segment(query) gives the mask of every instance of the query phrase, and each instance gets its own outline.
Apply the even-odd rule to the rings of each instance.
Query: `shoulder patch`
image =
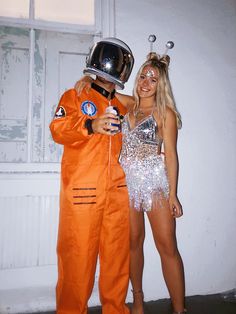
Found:
[[[81,105],[81,110],[83,114],[90,116],[94,116],[97,112],[97,108],[95,104],[93,102],[89,101],[84,101]]]
[[[66,116],[66,112],[63,106],[59,106],[59,107],[56,112],[54,117],[55,119],[62,118]]]

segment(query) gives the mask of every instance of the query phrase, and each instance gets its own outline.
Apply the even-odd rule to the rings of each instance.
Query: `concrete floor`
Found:
[[[188,314],[236,314],[236,296],[231,294],[226,295],[218,294],[213,294],[215,295],[197,296],[186,297],[186,306],[188,310]],[[145,314],[172,314],[171,307],[169,299],[160,299],[162,300],[146,302],[145,305]],[[102,314],[100,306],[95,308],[89,308],[89,314]],[[55,314],[55,312],[48,312],[46,313],[37,313],[40,314]],[[127,305],[130,307],[130,304]]]

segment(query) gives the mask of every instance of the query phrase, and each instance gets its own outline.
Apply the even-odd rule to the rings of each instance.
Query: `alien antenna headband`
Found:
[[[156,40],[156,36],[154,34],[150,34],[148,38],[148,40],[150,43],[150,52],[153,52],[153,44]],[[174,46],[174,42],[172,41],[168,41],[165,46],[165,49],[166,47],[164,54],[163,52],[162,56],[167,55],[168,50],[173,48]]]

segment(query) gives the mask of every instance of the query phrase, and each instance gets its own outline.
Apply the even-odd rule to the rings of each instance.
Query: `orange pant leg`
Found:
[[[101,232],[100,249],[99,253],[100,259],[100,269],[99,288],[103,314],[125,314],[129,313],[129,309],[126,307],[125,302],[129,279],[129,218],[128,195],[124,182],[119,187],[119,183],[113,188],[108,191],[107,203],[104,212],[102,227]]]
[[[102,210],[97,208],[96,204],[84,205],[75,205],[72,209],[70,204],[63,203],[61,208],[58,241],[58,247],[57,251],[58,255],[58,280],[56,292],[57,300],[57,314],[87,314],[87,303],[92,291],[94,283],[94,279],[99,248],[100,234],[102,219]]]

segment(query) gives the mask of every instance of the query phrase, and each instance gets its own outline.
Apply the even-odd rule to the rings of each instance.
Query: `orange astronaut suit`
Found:
[[[108,99],[96,90],[91,89],[88,95],[84,90],[79,97],[73,88],[64,93],[58,106],[54,119],[49,126],[55,142],[65,145],[62,160],[61,175],[60,213],[57,250],[58,258],[58,280],[56,292],[58,314],[87,314],[87,303],[93,289],[97,258],[99,254],[100,268],[99,285],[100,299],[102,304],[103,314],[126,314],[130,311],[125,305],[125,299],[127,291],[129,274],[129,218],[128,195],[124,173],[118,161],[121,145],[121,133],[112,136],[99,134],[92,134],[88,135],[88,131],[85,127],[85,121],[89,118],[93,119],[104,113],[109,103]],[[110,102],[112,106],[118,107],[121,114],[125,114],[125,107],[114,97]]]

